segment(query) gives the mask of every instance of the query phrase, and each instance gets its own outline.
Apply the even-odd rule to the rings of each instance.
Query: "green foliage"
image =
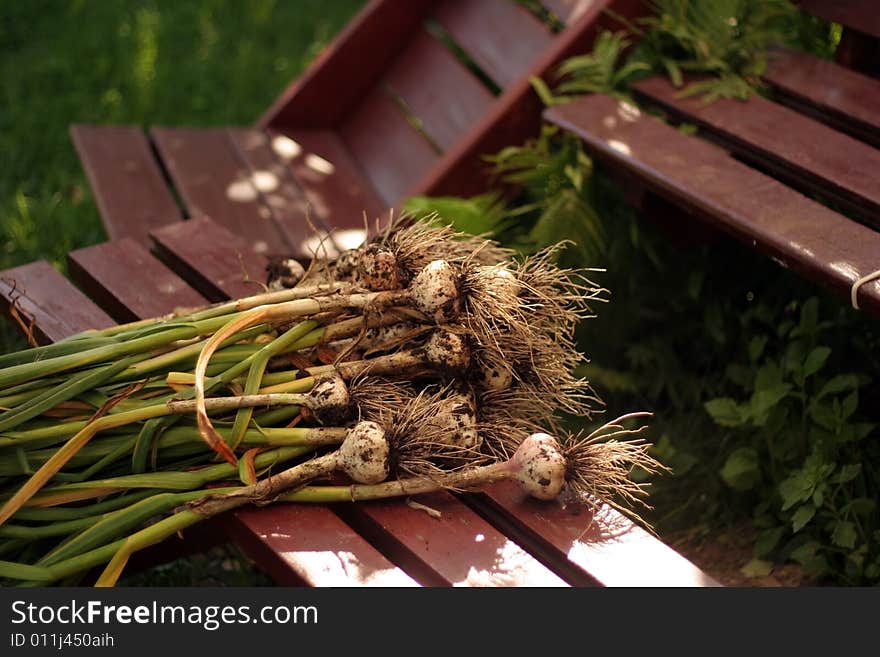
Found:
[[[878,425],[866,419],[864,410],[859,408],[859,394],[870,382],[869,376],[856,372],[840,373],[840,367],[831,366],[840,345],[830,346],[835,331],[840,333],[840,322],[819,322],[819,300],[813,297],[800,304],[797,320],[787,317],[775,325],[749,319],[742,327],[750,338],[738,358],[727,365],[727,376],[739,398],[719,397],[706,401],[705,410],[725,432],[725,461],[719,473],[726,485],[739,492],[749,492],[754,498],[754,522],[766,530],[755,547],[756,557],[772,556],[800,561],[809,574],[857,584],[875,581],[880,570],[880,521],[874,500],[880,492],[880,484],[872,465],[880,454],[869,439]],[[859,363],[850,356],[839,365]]]
[[[766,67],[768,50],[781,45],[804,49],[830,59],[840,39],[840,26],[822,22],[800,11],[788,0],[651,0],[652,13],[634,23],[620,18],[627,31],[617,33],[603,32],[597,38],[592,52],[566,60],[556,71],[558,80],[554,90],[541,80],[533,80],[533,86],[547,105],[563,103],[579,94],[599,92],[626,99],[630,83],[650,75],[666,75],[675,86],[682,88],[681,96],[702,95],[704,102],[725,98],[745,99],[761,87],[760,77]],[[639,41],[635,47],[630,47],[633,40]],[[689,76],[698,78],[689,82]]]
[[[605,30],[597,36],[593,50],[589,53],[569,58],[560,64],[556,71],[558,81],[552,92],[545,82],[539,78],[532,78],[532,85],[545,104],[550,106],[570,101],[576,96],[591,93],[603,93],[621,98],[628,98],[627,86],[639,75],[651,72],[651,67],[647,62],[635,60],[622,62],[625,51],[632,44],[623,32],[614,33]]]
[[[489,193],[484,195],[469,198],[449,197],[413,197],[407,200],[403,209],[406,213],[423,218],[435,213],[459,230],[476,235],[487,234],[496,234],[502,230],[506,214],[504,206],[495,193]]]
[[[572,234],[583,236],[567,250],[566,259],[577,262],[595,261],[604,244],[603,229],[597,215],[592,197],[592,163],[579,141],[562,134],[553,126],[545,125],[537,138],[527,141],[524,145],[505,148],[488,158],[503,183],[516,186],[524,191],[515,203],[506,203],[495,193],[468,199],[416,197],[407,200],[404,210],[420,218],[436,211],[446,221],[463,230],[478,233],[489,232],[509,246],[527,253],[569,239]]]
[[[788,0],[652,0],[653,14],[641,20],[636,32],[642,37],[634,60],[643,62],[654,71],[666,73],[675,86],[682,87],[688,74],[709,74],[709,79],[689,84],[683,91],[683,95],[705,94],[706,102],[719,98],[747,98],[758,83],[758,78],[766,67],[766,51],[775,45],[794,42],[798,34],[798,11]]]

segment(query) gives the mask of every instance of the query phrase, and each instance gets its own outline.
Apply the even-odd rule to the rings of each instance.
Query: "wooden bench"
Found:
[[[640,1],[548,0],[545,4],[565,27],[555,32],[523,7],[509,0],[423,0],[408,2],[371,1],[302,78],[292,85],[253,128],[194,129],[153,127],[148,134],[127,126],[76,126],[71,130],[111,241],[69,253],[69,270],[76,287],[42,261],[0,273],[0,296],[28,320],[37,338],[50,342],[84,329],[163,314],[174,309],[253,293],[263,279],[269,252],[307,253],[307,208],[316,227],[335,230],[339,241],[362,239],[363,215],[375,216],[414,193],[467,194],[482,190],[486,180],[481,157],[538,131],[541,105],[530,89],[529,75],[547,73],[561,58],[588,48],[608,6],[629,16]],[[420,500],[441,513],[439,520],[401,501],[330,507],[280,505],[231,513],[185,542],[171,541],[171,555],[203,544],[199,539],[233,540],[279,583],[320,586],[377,585],[703,586],[717,583],[656,538],[605,505],[595,513],[586,507],[536,503],[503,484],[478,494],[436,494]],[[468,53],[466,66],[455,54]]]
[[[634,15],[642,0],[546,0],[546,12],[564,27],[556,31],[515,0],[371,0],[304,74],[286,89],[253,127],[203,129],[155,126],[146,135],[140,127],[76,125],[70,129],[109,237],[132,237],[148,247],[150,230],[203,214],[248,240],[253,252],[310,255],[308,217],[318,229],[333,229],[342,247],[361,239],[365,215],[371,220],[415,194],[470,194],[485,190],[487,172],[483,156],[534,134],[540,126],[541,103],[531,89],[529,77],[546,75],[561,58],[588,49],[597,30],[614,23],[603,12],[607,7],[622,15]]]
[[[655,77],[635,84],[634,92],[640,107],[661,109],[672,123],[696,124],[699,135],[690,137],[633,105],[595,94],[545,111],[545,119],[581,137],[591,152],[633,185],[643,190],[645,203],[658,196],[769,254],[781,264],[853,301],[853,305],[875,313],[880,311],[880,281],[856,283],[880,268],[880,147],[880,82],[834,63],[800,53],[781,51],[773,55],[765,77],[773,92],[772,101],[756,95],[747,101],[720,100],[707,105],[698,98],[682,98],[665,78]],[[869,11],[868,3],[849,2],[849,16],[856,16],[857,5]]]

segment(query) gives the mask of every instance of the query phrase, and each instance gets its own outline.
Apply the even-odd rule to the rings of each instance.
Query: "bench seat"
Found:
[[[754,245],[784,265],[848,298],[856,281],[880,267],[880,233],[822,205],[785,184],[735,158],[723,148],[697,136],[689,136],[632,105],[598,93],[545,111],[546,119],[582,139],[593,155],[628,174],[630,181],[635,180],[660,197],[697,215],[750,245]],[[857,300],[858,306],[876,313],[880,308],[880,283],[873,281],[859,287]],[[730,117],[729,105],[721,104],[717,110],[711,105],[687,114],[688,120],[698,117],[726,126],[716,114]],[[737,105],[741,116],[730,121],[747,124],[750,117],[763,122],[764,100],[752,105],[751,101]],[[662,81],[641,84],[640,88],[667,98]],[[768,142],[763,142],[761,153],[773,152],[774,157],[785,157]],[[790,139],[782,129],[775,142]],[[676,99],[675,107],[687,104]]]

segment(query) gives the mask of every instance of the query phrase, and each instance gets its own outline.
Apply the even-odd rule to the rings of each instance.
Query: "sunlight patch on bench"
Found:
[[[318,586],[397,586],[414,584],[405,575],[395,568],[373,569],[365,566],[353,552],[325,550],[327,551],[295,551],[282,553],[305,567],[315,579],[314,584]]]
[[[335,171],[335,166],[329,161],[313,153],[308,153],[304,160],[304,164],[309,168],[318,173],[325,175],[332,175]]]
[[[288,137],[281,135],[277,135],[272,139],[271,146],[273,150],[282,160],[286,161],[291,160],[299,156],[302,152],[302,146],[294,140]]]
[[[226,195],[231,200],[244,203],[256,200],[258,196],[258,190],[249,179],[241,179],[231,182],[226,189]]]
[[[847,280],[854,281],[860,277],[860,273],[851,263],[842,261],[837,261],[829,264],[829,267],[833,270],[843,275]]]
[[[332,236],[326,232],[321,232],[311,236],[304,240],[301,247],[303,253],[314,253],[319,252],[323,255],[325,250],[328,257],[335,257],[342,251],[356,248],[362,245],[366,239],[366,231],[363,229],[345,229],[332,232]]]
[[[560,578],[540,567],[536,570],[537,563],[534,558],[515,543],[506,539],[502,546],[498,548],[495,561],[490,568],[478,568],[472,565],[463,580],[453,583],[457,587],[467,586],[472,587],[557,586],[562,587],[566,585]],[[476,542],[480,542],[486,538],[483,534],[478,534],[474,537]]]
[[[813,250],[795,241],[789,241],[789,245],[792,249],[800,252],[809,257],[815,257],[815,254]]]
[[[630,123],[637,121],[641,116],[642,114],[639,108],[627,102],[621,101],[618,106],[617,115],[624,121]]]
[[[255,188],[261,192],[270,192],[276,190],[279,186],[279,180],[277,175],[267,170],[255,170],[251,176],[251,180]]]
[[[628,144],[624,142],[617,140],[612,139],[607,142],[608,146],[614,150],[619,152],[627,156],[631,156],[632,154],[631,150]]]

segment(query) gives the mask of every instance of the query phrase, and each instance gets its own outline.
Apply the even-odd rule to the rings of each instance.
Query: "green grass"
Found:
[[[118,123],[143,125],[251,125],[362,5],[362,0],[202,0],[198,3],[173,0],[30,0],[24,2],[0,1],[0,266],[1,270],[43,258],[64,272],[66,252],[106,240],[85,176],[68,135],[71,123]],[[122,585],[263,585],[271,582],[234,548],[223,545],[203,555],[190,556],[126,577]],[[0,319],[0,354],[27,346],[9,322]]]
[[[43,258],[64,271],[66,252],[106,240],[90,189],[67,132],[71,123],[113,123],[149,125],[251,125],[363,4],[361,0],[298,0],[292,3],[273,0],[205,0],[197,3],[168,0],[33,0],[0,2],[0,257],[0,270]],[[7,325],[0,333],[0,353],[24,346]]]

